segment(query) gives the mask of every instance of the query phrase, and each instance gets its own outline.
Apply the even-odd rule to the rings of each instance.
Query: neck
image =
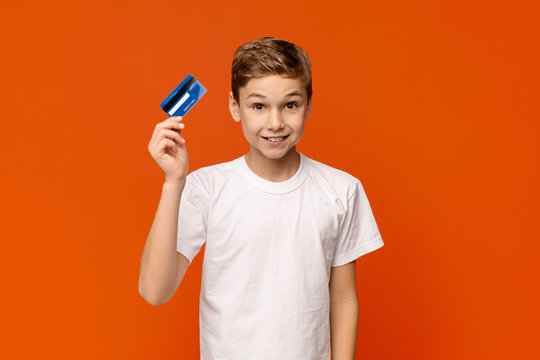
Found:
[[[282,182],[287,180],[293,176],[297,171],[300,165],[300,154],[297,152],[295,146],[289,150],[289,152],[281,158],[277,159],[271,159],[266,157],[261,153],[251,148],[246,157],[246,162],[249,168],[257,175],[269,181],[276,182]]]

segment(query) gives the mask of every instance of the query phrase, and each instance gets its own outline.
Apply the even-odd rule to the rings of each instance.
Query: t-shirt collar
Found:
[[[281,182],[273,182],[265,179],[254,173],[249,167],[245,159],[245,155],[234,160],[237,169],[243,178],[260,190],[268,193],[277,194],[282,194],[290,192],[296,189],[303,183],[307,176],[308,164],[309,159],[299,152],[300,158],[300,166],[293,176],[286,180]]]

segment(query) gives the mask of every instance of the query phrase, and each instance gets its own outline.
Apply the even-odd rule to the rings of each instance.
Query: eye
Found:
[[[286,104],[286,108],[290,110],[296,109],[295,108],[299,105],[295,102],[290,102]]]
[[[262,110],[264,106],[262,104],[258,103],[254,104],[252,106],[253,109],[258,110]]]

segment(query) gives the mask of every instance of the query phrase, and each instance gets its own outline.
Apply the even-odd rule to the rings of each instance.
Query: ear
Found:
[[[239,122],[240,120],[239,104],[238,103],[234,98],[232,91],[230,92],[229,93],[229,109],[231,114],[233,118],[236,122]]]
[[[305,115],[305,119],[306,121],[309,117],[311,113],[312,107],[312,103],[311,99],[310,99],[307,106],[307,110]]]

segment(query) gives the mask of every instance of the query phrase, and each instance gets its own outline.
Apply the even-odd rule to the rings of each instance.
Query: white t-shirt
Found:
[[[300,153],[301,163],[296,174],[284,182],[272,182],[258,176],[248,167],[244,156],[228,162],[201,168],[189,174],[181,197],[178,228],[177,250],[191,261],[205,243],[199,308],[200,342],[201,360],[287,359],[304,360],[329,360],[331,355],[329,311],[330,307],[329,284],[332,266],[341,266],[384,245],[361,182],[350,174],[308,158]]]

